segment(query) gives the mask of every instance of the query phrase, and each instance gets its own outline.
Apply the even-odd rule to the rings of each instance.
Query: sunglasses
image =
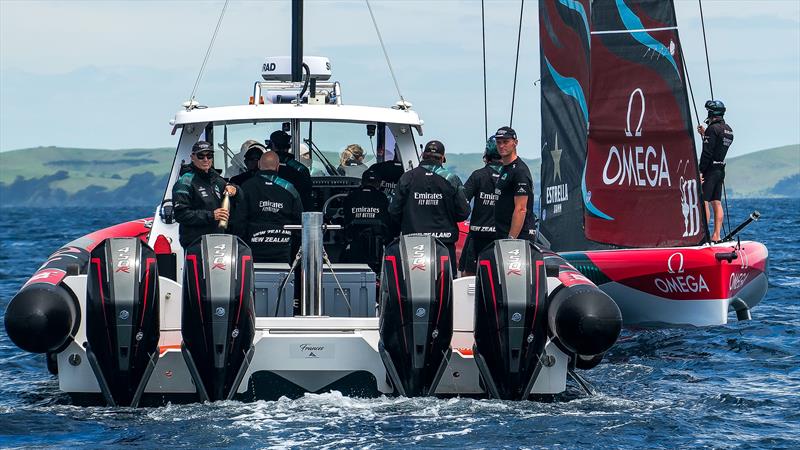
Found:
[[[203,152],[201,153],[197,153],[195,154],[196,158],[200,160],[209,159],[213,159],[214,152]]]

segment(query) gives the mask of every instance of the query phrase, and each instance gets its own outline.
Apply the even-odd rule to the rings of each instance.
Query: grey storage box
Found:
[[[281,284],[288,275],[290,268],[289,264],[269,263],[255,263],[254,268],[255,278],[254,283],[255,293],[254,300],[256,317],[271,317],[275,316],[276,305],[278,300],[279,289]],[[295,290],[293,273],[292,278],[287,281],[281,294],[281,302],[277,317],[292,317],[294,312],[293,301],[293,297]]]
[[[376,274],[365,264],[332,264],[335,275],[341,285],[340,289],[329,267],[325,267],[322,279],[323,314],[332,317],[376,317]],[[345,298],[350,302],[350,311]]]

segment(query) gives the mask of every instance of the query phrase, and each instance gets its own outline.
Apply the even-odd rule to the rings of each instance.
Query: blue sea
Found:
[[[513,402],[467,399],[348,398],[336,392],[268,402],[177,405],[141,409],[71,406],[69,398],[58,390],[57,380],[47,372],[43,356],[24,353],[12,344],[0,326],[0,447],[9,448],[138,446],[152,448],[242,447],[247,448],[504,448],[766,448],[800,448],[800,251],[800,200],[732,200],[730,206],[733,223],[744,219],[753,208],[762,211],[762,220],[746,229],[741,237],[763,241],[770,250],[770,287],[766,299],[752,311],[753,320],[720,327],[659,330],[627,330],[601,365],[585,374],[599,392],[591,398],[575,394],[554,402]],[[49,254],[71,239],[97,229],[131,219],[152,216],[152,209],[36,209],[4,208],[0,212],[0,311]]]

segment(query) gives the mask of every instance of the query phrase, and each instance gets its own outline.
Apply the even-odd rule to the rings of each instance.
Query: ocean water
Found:
[[[143,409],[71,406],[68,397],[59,391],[56,378],[47,373],[43,356],[24,353],[12,344],[0,326],[0,447],[77,447],[138,446],[150,448],[246,447],[269,448],[493,448],[689,448],[800,448],[800,246],[800,200],[736,200],[731,202],[731,215],[736,223],[756,208],[763,213],[761,221],[748,227],[742,238],[762,240],[770,250],[770,291],[747,322],[733,322],[724,327],[659,330],[627,330],[599,367],[584,373],[599,393],[592,397],[581,396],[573,386],[569,395],[554,402],[513,402],[467,399],[348,398],[336,392],[268,402],[177,405]],[[75,237],[118,222],[152,215],[152,209],[36,209],[2,208],[0,216],[0,310],[51,252]]]

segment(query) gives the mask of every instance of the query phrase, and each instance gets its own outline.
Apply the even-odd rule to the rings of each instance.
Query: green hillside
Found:
[[[73,193],[87,186],[92,185],[111,190],[116,189],[126,184],[131,176],[148,172],[160,176],[168,173],[174,156],[174,148],[110,150],[51,147],[37,147],[0,153],[0,182],[7,185],[12,183],[19,177],[26,179],[35,179],[50,175],[62,170],[68,172],[68,178],[52,182],[50,188],[61,188],[68,193]]]
[[[753,197],[800,196],[800,189],[795,189],[793,195],[791,191],[780,190],[779,193],[775,188],[780,182],[795,177],[794,185],[798,183],[796,179],[800,171],[800,143],[756,152],[733,158],[727,161],[725,182],[728,190],[728,195],[734,197]]]
[[[63,205],[75,205],[94,206],[120,204],[139,205],[154,205],[161,199],[174,155],[174,148],[108,150],[53,147],[39,147],[0,153],[0,206],[22,205],[54,206]],[[727,166],[726,183],[729,197],[800,197],[800,143],[756,152],[730,159]],[[465,180],[475,170],[483,166],[482,156],[478,153],[460,154],[447,154],[446,166]],[[525,159],[531,170],[538,190],[540,159]],[[335,165],[338,161],[337,155],[324,151]]]

